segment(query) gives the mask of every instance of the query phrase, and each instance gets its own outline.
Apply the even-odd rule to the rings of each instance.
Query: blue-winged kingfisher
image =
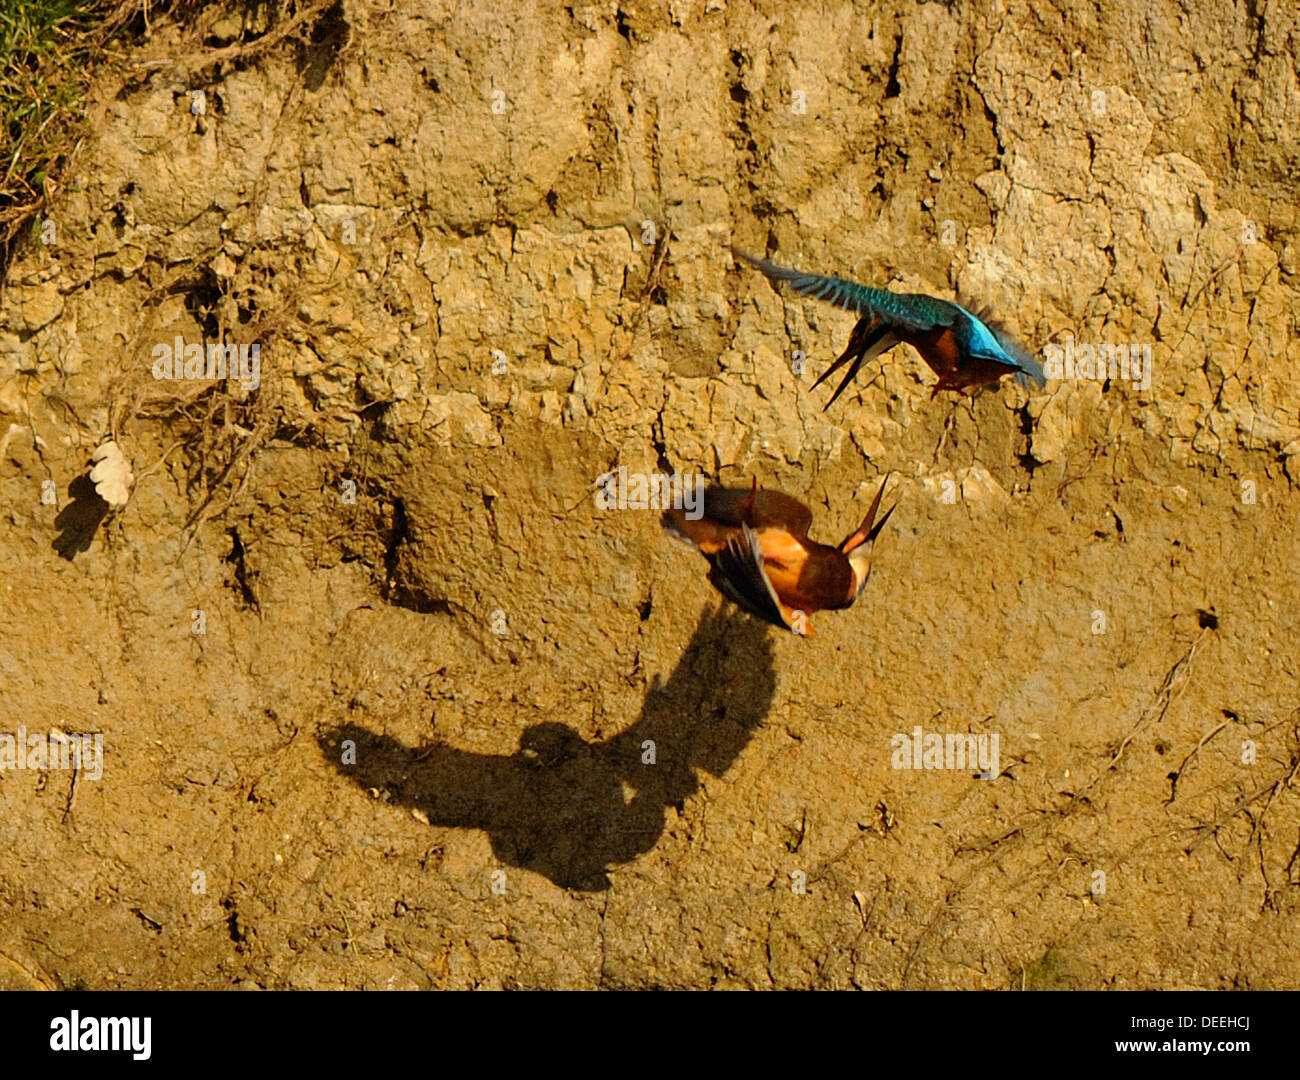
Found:
[[[942,390],[964,390],[995,383],[1004,375],[1013,374],[1027,389],[1031,382],[1045,386],[1045,371],[1039,362],[983,313],[979,316],[957,303],[922,294],[896,293],[859,284],[839,278],[803,273],[751,255],[732,247],[733,255],[763,272],[774,283],[785,284],[798,293],[820,299],[861,315],[851,334],[846,350],[814,383],[814,387],[851,360],[851,366],[824,409],[843,392],[863,365],[899,343],[911,344],[940,379],[931,396]]]

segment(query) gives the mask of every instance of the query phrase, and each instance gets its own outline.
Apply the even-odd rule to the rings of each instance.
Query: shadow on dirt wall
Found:
[[[628,862],[655,847],[665,827],[665,809],[679,806],[698,789],[697,769],[719,777],[731,766],[771,707],[776,685],[768,627],[745,616],[706,609],[669,680],[651,686],[636,723],[608,740],[588,743],[563,722],[544,722],[526,729],[513,756],[481,755],[443,744],[413,748],[353,724],[320,732],[317,739],[328,760],[358,787],[388,789],[392,804],[422,810],[434,826],[487,830],[495,854],[503,863],[541,873],[561,887],[592,891],[609,888],[608,866]],[[355,764],[342,764],[341,740],[355,741]],[[625,797],[624,781],[635,793]]]

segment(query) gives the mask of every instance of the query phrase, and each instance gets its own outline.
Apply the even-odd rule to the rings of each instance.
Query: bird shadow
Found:
[[[67,491],[70,501],[60,510],[54,522],[60,532],[50,545],[60,556],[69,561],[90,548],[96,531],[110,509],[108,504],[98,493],[88,475],[81,474],[70,483]]]
[[[776,690],[772,648],[766,628],[756,620],[706,609],[670,678],[652,683],[636,722],[608,740],[587,741],[565,723],[548,721],[533,725],[521,735],[519,750],[511,755],[487,755],[465,751],[443,743],[415,748],[352,724],[323,731],[316,737],[328,760],[359,787],[387,789],[390,803],[424,812],[432,826],[485,829],[496,857],[504,864],[537,872],[563,888],[595,892],[609,887],[609,866],[628,862],[654,848],[665,828],[667,811],[698,791],[700,770],[719,777],[731,766],[769,710]],[[355,762],[348,763],[347,743],[354,744]]]

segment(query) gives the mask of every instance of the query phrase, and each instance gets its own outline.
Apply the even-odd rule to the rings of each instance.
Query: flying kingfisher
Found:
[[[877,523],[875,519],[887,481],[886,477],[860,526],[835,548],[813,541],[806,535],[813,515],[805,504],[778,491],[758,491],[755,478],[749,490],[712,487],[705,492],[703,515],[695,521],[679,509],[666,510],[661,523],[670,534],[696,546],[710,562],[709,580],[720,592],[753,616],[796,633],[817,636],[807,617],[818,611],[849,608],[863,591],[870,573],[872,544],[893,511],[893,506]]]
[[[814,387],[851,360],[851,366],[824,409],[846,389],[862,365],[901,342],[912,345],[940,379],[930,397],[942,390],[959,390],[996,383],[1001,376],[1012,373],[1028,389],[1031,380],[1041,386],[1046,382],[1044,370],[1037,360],[999,328],[987,321],[987,311],[977,315],[957,303],[921,294],[894,293],[841,279],[796,271],[750,255],[733,247],[733,255],[762,271],[774,283],[786,283],[796,292],[820,299],[861,315],[851,334],[845,352],[814,382]]]

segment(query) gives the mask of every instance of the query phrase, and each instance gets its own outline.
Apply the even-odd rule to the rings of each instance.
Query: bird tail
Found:
[[[1015,376],[1016,380],[1028,390],[1036,386],[1040,388],[1046,385],[1046,374],[1042,365],[1032,356],[1022,349],[1016,347],[1009,351],[1021,369]]]
[[[1044,368],[1035,357],[995,326],[988,327],[1002,348],[1015,363],[1020,370],[1015,375],[1016,380],[1029,391],[1035,383],[1040,388],[1046,385],[1046,376]]]
[[[994,315],[990,306],[977,304],[970,299],[959,296],[959,303],[968,313],[973,315],[992,335],[998,344],[1018,369],[1014,379],[1028,390],[1032,390],[1035,383],[1040,388],[1046,384],[1045,370],[1036,357],[1020,345],[1002,323]]]

